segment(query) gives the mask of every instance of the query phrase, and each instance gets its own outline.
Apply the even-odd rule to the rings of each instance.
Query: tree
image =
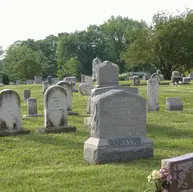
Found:
[[[21,78],[20,71],[19,67],[17,71],[15,67],[16,65],[16,64],[21,61],[33,61],[37,63],[40,63],[40,57],[38,53],[39,52],[34,51],[26,46],[27,45],[21,45],[21,42],[16,42],[10,46],[6,52],[6,57],[5,55],[4,62],[3,71],[7,74],[8,74],[11,80],[15,80],[19,78]],[[25,78],[26,74],[23,74],[23,78]],[[39,70],[38,71],[39,73]],[[29,72],[30,74],[30,71]]]
[[[17,78],[20,79],[25,80],[29,79],[33,79],[35,75],[41,75],[41,71],[42,72],[40,63],[38,63],[32,60],[21,60],[17,62],[13,69],[13,72],[17,74]]]
[[[139,22],[128,18],[127,17],[123,18],[120,16],[117,17],[111,16],[111,18],[106,22],[100,26],[101,29],[108,41],[108,47],[109,47],[108,51],[107,59],[110,60],[119,65],[120,71],[121,72],[123,72],[125,69],[125,63],[121,58],[122,51],[123,53],[127,47],[128,44],[130,44],[130,34],[133,30],[142,26],[143,26],[144,23],[143,22]]]
[[[132,41],[131,45],[127,47],[127,49],[123,56],[126,61],[131,63],[135,66],[145,65],[147,63],[154,64],[156,68],[160,70],[164,75],[166,79],[171,79],[171,72],[175,70],[183,71],[188,70],[192,68],[193,52],[193,24],[193,15],[191,11],[189,11],[181,14],[173,15],[164,12],[154,15],[153,20],[153,24],[151,27],[134,31],[136,37],[134,41]]]
[[[79,78],[80,78],[80,65],[79,61],[78,61],[74,58],[70,58],[70,59],[65,62],[67,63],[64,63],[63,68],[60,70],[58,70],[58,76],[61,80],[63,77],[70,76],[75,76]]]
[[[76,59],[80,64],[80,72],[85,74],[87,75],[91,75],[92,73],[92,60],[97,56],[103,59],[107,53],[107,45],[104,37],[101,31],[100,32],[100,28],[95,25],[93,26],[89,26],[87,30],[88,31],[77,31],[73,33],[70,34],[66,33],[61,35],[58,42],[58,47],[57,51],[58,55],[58,66],[59,70],[61,70],[66,67],[65,66],[68,60],[72,58]]]

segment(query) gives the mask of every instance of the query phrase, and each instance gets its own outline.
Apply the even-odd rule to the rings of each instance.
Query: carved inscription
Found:
[[[62,107],[64,106],[61,106],[61,99],[59,97],[55,96],[51,98],[53,99],[50,100],[49,107],[49,111],[53,113],[53,112],[56,113],[60,113],[64,110],[63,109]]]
[[[142,143],[140,138],[122,138],[118,139],[108,139],[108,141],[109,145],[118,146],[124,146],[137,145],[141,145]]]
[[[135,97],[131,98],[126,97],[123,97],[119,98],[114,98],[107,102],[104,102],[103,107],[104,112],[102,113],[107,116],[111,119],[107,122],[112,126],[121,126],[134,125],[141,124],[141,122],[145,122],[145,115],[142,114],[143,111],[140,111],[141,107],[140,103],[137,101]]]

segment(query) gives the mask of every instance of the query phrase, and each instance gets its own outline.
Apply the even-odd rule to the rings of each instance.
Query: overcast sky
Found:
[[[119,15],[137,20],[143,19],[149,23],[151,22],[153,14],[159,11],[165,11],[174,12],[177,10],[184,11],[186,7],[191,9],[193,6],[193,0],[94,0],[25,0],[0,0],[0,43],[4,48],[17,40],[25,40],[29,38],[36,39],[42,39],[49,35],[54,34],[56,35],[62,32],[72,32],[76,30],[82,30],[87,28],[91,24],[96,24],[98,25],[109,19],[111,15],[117,16]]]

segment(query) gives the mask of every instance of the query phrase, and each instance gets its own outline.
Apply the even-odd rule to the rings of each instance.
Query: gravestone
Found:
[[[76,87],[76,77],[74,76],[68,76],[70,77],[65,77],[63,80],[69,83],[70,85],[71,83],[72,88],[72,92],[78,92],[77,88]]]
[[[91,95],[92,96],[88,97],[87,104],[87,114],[90,114],[91,108],[91,101],[92,97],[99,95],[113,89],[123,90],[129,92],[136,94],[138,94],[138,88],[131,87],[125,86],[121,86],[117,85],[119,86],[111,86],[107,87],[95,88],[91,90]]]
[[[42,76],[34,76],[34,84],[42,84]]]
[[[192,153],[168,159],[164,159],[161,161],[161,165],[163,169],[164,168],[172,175],[172,179],[170,187],[168,192],[193,192],[193,153]]]
[[[92,90],[93,86],[93,81],[91,76],[88,76],[81,74],[81,83],[87,83],[91,88]]]
[[[113,63],[112,63],[109,61],[104,61],[103,63],[99,65],[97,72],[96,87],[113,86],[118,85],[119,83],[119,69],[117,65]]]
[[[103,63],[101,61],[97,56],[92,62],[92,80],[95,81],[96,81],[98,72],[99,65]]]
[[[133,80],[132,78],[133,82],[132,85],[135,86],[141,85],[140,84],[140,78],[137,76],[133,76]]]
[[[3,77],[4,76],[0,75],[0,87],[3,87],[4,86],[3,81]]]
[[[182,82],[182,78],[180,72],[178,71],[172,71],[171,82],[171,84],[175,84],[175,83],[179,84],[179,82]]]
[[[67,101],[68,105],[68,109],[66,110],[71,111],[72,111],[72,90],[71,86],[68,82],[62,81],[60,81],[56,84],[64,88],[67,94],[67,99],[68,103]]]
[[[182,111],[183,110],[183,106],[182,102],[180,98],[173,98],[175,97],[171,98],[167,97],[166,100],[166,110],[171,111]]]
[[[72,126],[68,126],[67,117],[67,111],[68,107],[67,94],[64,88],[58,85],[53,85],[55,86],[50,86],[46,91],[44,95],[44,127],[42,128],[38,128],[37,127],[36,132],[43,133],[53,133],[68,132],[72,132],[76,131],[76,128]]]
[[[31,97],[31,90],[24,90],[24,101],[27,102],[27,99]]]
[[[158,96],[158,88],[159,84],[157,80],[158,79],[152,78],[148,80],[147,83],[147,97],[148,107],[148,111],[159,111]]]
[[[188,77],[183,77],[183,82],[182,80],[183,84],[190,84],[188,83],[192,80]]]
[[[64,88],[67,94],[67,102],[68,106],[67,111],[68,109],[68,115],[78,115],[78,113],[77,112],[73,112],[72,109],[72,88],[70,84],[68,82],[64,81],[60,81],[55,85],[58,85]]]
[[[159,85],[160,80],[160,76],[159,73],[153,73],[151,76],[151,78],[155,78],[157,81]]]
[[[20,85],[21,84],[21,80],[16,80],[16,85]]]
[[[190,80],[193,80],[193,73],[190,73],[189,76]]]
[[[28,113],[29,114],[22,116],[26,118],[27,117],[38,117],[43,116],[38,114],[37,113],[37,100],[34,98],[31,97],[27,99],[27,105]]]
[[[52,77],[50,76],[48,76],[47,79],[48,84],[51,85],[52,85]]]
[[[146,137],[146,102],[144,98],[135,94],[121,90],[110,90],[110,91],[92,98],[92,105],[90,128],[90,133],[91,137],[86,141],[84,143],[84,159],[92,164],[96,164],[112,162],[124,162],[140,158],[148,158],[153,156],[153,144],[151,140]]]
[[[32,84],[33,84],[33,80],[28,80],[26,81],[27,85]]]
[[[28,134],[29,132],[29,130],[22,128],[22,125],[20,113],[20,98],[17,92],[13,91],[9,89],[6,89],[0,92],[0,136],[8,136],[20,134]]]
[[[52,78],[52,84],[56,84],[60,81],[59,78]]]
[[[86,83],[80,83],[79,86],[79,91],[81,95],[86,95],[87,96],[91,95],[91,89],[93,88],[89,87],[91,86]]]
[[[49,85],[48,81],[44,81],[42,84],[42,92],[44,93],[47,89],[49,86]]]

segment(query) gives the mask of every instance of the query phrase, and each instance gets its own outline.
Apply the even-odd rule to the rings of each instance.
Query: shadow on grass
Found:
[[[62,147],[70,149],[71,148],[76,149],[80,149],[80,147],[83,147],[84,143],[82,142],[76,141],[75,139],[71,139],[71,137],[67,138],[68,137],[59,137],[55,134],[42,134],[34,133],[30,135],[25,135],[27,136],[23,137],[24,140],[38,142],[42,144],[58,146],[62,146]],[[79,133],[79,136],[86,136],[86,133]],[[72,133],[68,133],[66,134],[70,134]]]

